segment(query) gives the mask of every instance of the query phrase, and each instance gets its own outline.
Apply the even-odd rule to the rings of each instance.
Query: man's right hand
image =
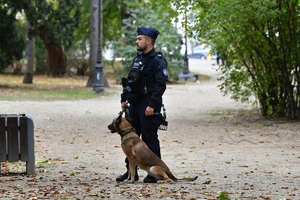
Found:
[[[128,103],[126,102],[122,102],[121,104],[121,108],[124,109],[126,107],[128,107]]]

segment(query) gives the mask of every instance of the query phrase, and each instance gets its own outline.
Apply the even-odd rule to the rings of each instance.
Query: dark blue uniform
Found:
[[[147,62],[146,66],[144,66],[141,77],[142,81],[141,86],[138,92],[137,102],[130,103],[129,110],[132,121],[132,125],[135,129],[137,133],[147,145],[157,156],[161,157],[160,150],[160,144],[158,138],[157,132],[160,125],[161,119],[161,115],[155,114],[151,116],[146,116],[145,113],[147,106],[154,108],[154,113],[160,113],[161,108],[162,104],[162,96],[166,88],[166,82],[168,79],[167,62],[161,53],[155,54],[153,49],[146,54],[140,54],[133,60],[132,68],[134,67],[136,59]],[[121,102],[128,101],[127,97],[128,91],[125,87],[121,96]]]

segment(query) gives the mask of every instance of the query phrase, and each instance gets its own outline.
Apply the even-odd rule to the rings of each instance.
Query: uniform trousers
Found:
[[[139,99],[138,103],[132,104],[130,104],[129,109],[130,117],[132,121],[131,122],[132,125],[135,129],[137,134],[139,135],[149,148],[153,152],[160,158],[161,158],[160,145],[157,132],[160,125],[161,119],[160,108],[161,110],[161,105],[156,108],[154,108],[154,112],[155,114],[151,116],[146,116],[145,113],[147,107],[149,102],[149,99]],[[128,163],[128,159],[126,157],[126,163]]]

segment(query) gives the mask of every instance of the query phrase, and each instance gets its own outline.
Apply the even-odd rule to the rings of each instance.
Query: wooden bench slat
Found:
[[[0,162],[5,162],[7,161],[6,152],[6,138],[5,133],[6,129],[5,124],[5,119],[6,118],[2,117],[0,119]]]
[[[8,130],[8,160],[11,162],[15,162],[19,161],[19,147],[18,140],[19,142],[18,127],[18,118],[16,117],[9,117],[7,118]]]
[[[28,161],[28,136],[27,117],[20,117],[20,160],[23,161]]]

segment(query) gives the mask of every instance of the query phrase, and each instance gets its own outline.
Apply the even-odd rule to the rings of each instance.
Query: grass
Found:
[[[24,101],[28,100],[32,101],[53,100],[69,100],[88,99],[98,97],[98,96],[93,93],[92,89],[78,90],[73,90],[75,91],[69,90],[38,90],[18,89],[1,89],[0,100],[15,101]]]
[[[0,85],[24,85],[24,87],[28,86],[28,87],[32,86],[36,86],[39,87],[44,86],[46,89],[47,85],[50,88],[56,86],[74,86],[85,87],[88,77],[77,78],[70,78],[72,77],[64,78],[53,78],[41,75],[34,75],[33,82],[33,84],[22,84],[24,75],[20,75],[0,74]]]
[[[210,113],[210,115],[214,116],[221,115],[228,115],[232,114],[232,111],[234,110],[230,109],[225,109],[227,110],[223,110]]]
[[[209,113],[209,115],[214,116],[226,116],[231,115],[237,117],[246,117],[250,116],[257,115],[259,114],[257,110],[255,109],[246,110],[244,109],[223,109],[225,110],[220,110]]]
[[[207,81],[211,79],[212,78],[206,75],[199,74],[199,81],[203,81],[201,82],[206,81]],[[190,72],[193,74],[197,74],[198,73]]]
[[[51,78],[44,76],[39,75],[35,75],[33,80],[33,84],[22,84],[23,79],[23,75],[0,75],[0,100],[17,101],[24,101],[28,100],[32,101],[55,100],[70,100],[87,99],[110,95],[109,91],[99,95],[94,94],[93,89],[94,88],[86,87],[87,80],[88,82],[88,77],[78,78]]]
[[[93,88],[89,87],[85,87],[88,81],[88,77],[74,77],[56,78],[48,77],[44,75],[34,75],[33,84],[23,84],[23,80],[24,76],[22,75],[0,74],[0,101],[44,101],[67,100],[71,100],[88,99],[95,98],[101,96],[107,96],[113,93],[105,91],[103,94],[94,94]],[[115,84],[116,80],[116,75],[111,68],[106,69],[106,78]],[[200,81],[206,81],[211,78],[207,76],[201,75],[199,77]],[[171,81],[170,84],[174,84]]]

